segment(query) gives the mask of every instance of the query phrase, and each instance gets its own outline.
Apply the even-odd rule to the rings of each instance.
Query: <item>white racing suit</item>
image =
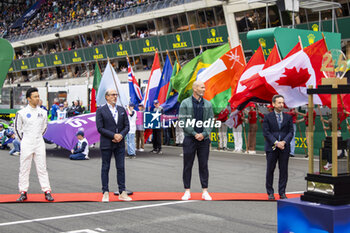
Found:
[[[46,166],[46,153],[45,144],[43,138],[45,132],[47,127],[47,112],[39,107],[33,108],[28,104],[26,107],[16,113],[15,126],[15,132],[21,141],[20,163],[19,182],[19,192],[27,192],[29,187],[29,178],[32,160],[34,159],[39,180],[41,187],[43,192],[51,191],[48,174]]]

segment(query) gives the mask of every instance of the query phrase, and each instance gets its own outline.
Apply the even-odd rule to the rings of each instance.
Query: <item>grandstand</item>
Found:
[[[348,43],[350,36],[348,29],[350,23],[349,12],[349,0],[327,1],[322,0],[300,1],[300,8],[298,12],[293,13],[283,10],[280,6],[281,0],[229,0],[225,1],[205,0],[108,0],[104,1],[90,0],[9,0],[0,2],[0,36],[10,41],[15,50],[15,58],[4,86],[8,88],[20,85],[25,87],[29,81],[31,85],[42,86],[63,86],[77,84],[84,84],[91,86],[94,66],[97,60],[103,72],[103,70],[109,57],[122,82],[127,82],[127,69],[126,55],[130,57],[136,77],[141,84],[146,83],[149,76],[155,50],[159,50],[161,61],[164,64],[167,49],[174,62],[176,50],[181,63],[188,61],[199,54],[200,50],[218,46],[229,41],[235,46],[241,40],[247,57],[253,54],[246,38],[247,32],[258,29],[274,27],[293,27],[302,29],[340,32],[342,36],[342,44],[344,51],[350,47]]]

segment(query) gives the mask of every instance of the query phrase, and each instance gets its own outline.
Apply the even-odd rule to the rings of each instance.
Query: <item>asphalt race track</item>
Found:
[[[0,233],[21,232],[74,232],[78,233],[111,232],[135,233],[158,232],[211,232],[268,233],[277,231],[277,202],[273,201],[203,201],[193,200],[185,201],[155,201],[111,202],[107,203],[97,202],[28,203],[0,203]],[[137,152],[137,159],[126,159],[126,181],[127,189],[137,192],[183,192],[182,175],[182,147],[163,147],[163,155],[150,154],[151,146],[147,144],[144,152]],[[209,165],[209,192],[246,193],[265,193],[265,174],[266,158],[261,154],[256,155],[236,154],[232,152],[215,150],[210,152]],[[72,161],[68,160],[69,152],[63,149],[53,149],[53,145],[47,145],[47,161],[50,180],[54,197],[55,193],[95,193],[101,190],[100,172],[101,162],[98,149],[90,149],[90,160],[82,161]],[[18,194],[19,156],[9,156],[8,151],[0,151],[0,194]],[[304,179],[307,169],[308,161],[301,156],[295,158],[291,158],[289,162],[289,179],[287,187],[287,193],[303,192],[307,186]],[[29,193],[41,193],[34,165],[32,165]],[[192,192],[201,192],[196,159],[192,179]],[[110,191],[117,191],[115,166],[111,166],[110,175]],[[278,166],[276,169],[274,186],[277,191]]]

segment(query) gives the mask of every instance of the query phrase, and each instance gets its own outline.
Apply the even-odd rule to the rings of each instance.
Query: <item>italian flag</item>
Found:
[[[96,62],[94,73],[93,86],[91,93],[91,112],[96,112],[97,108],[96,99],[97,93],[100,83],[102,77],[98,63]]]

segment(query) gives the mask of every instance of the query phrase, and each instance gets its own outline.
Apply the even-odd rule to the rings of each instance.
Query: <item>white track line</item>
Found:
[[[27,220],[16,221],[10,222],[0,223],[0,227],[3,226],[15,225],[22,224],[47,221],[61,219],[78,217],[91,215],[106,214],[106,213],[119,212],[131,210],[148,208],[164,206],[171,205],[187,203],[192,202],[196,202],[196,200],[184,201],[170,202],[158,204],[140,206],[130,207],[118,209],[105,210],[101,211],[90,212],[75,214],[68,215],[64,215],[52,217],[42,218]]]

